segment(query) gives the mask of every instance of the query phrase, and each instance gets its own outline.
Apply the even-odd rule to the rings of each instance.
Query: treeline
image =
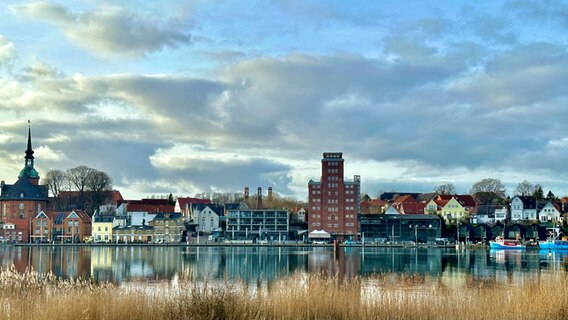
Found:
[[[68,169],[64,171],[60,170],[51,170],[47,172],[43,182],[48,186],[50,193],[53,198],[52,203],[52,208],[56,210],[68,210],[70,205],[76,209],[82,209],[91,215],[104,202],[107,192],[112,190],[112,180],[107,173],[96,169],[85,166],[76,166],[78,167]],[[61,193],[67,191],[75,191],[77,196],[69,197],[61,197]]]

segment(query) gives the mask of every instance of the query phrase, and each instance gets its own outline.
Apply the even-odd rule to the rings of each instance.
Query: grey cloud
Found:
[[[231,161],[211,160],[194,160],[190,163],[188,168],[180,170],[159,170],[162,178],[173,181],[180,180],[185,180],[187,184],[197,187],[197,190],[208,191],[225,190],[235,192],[241,191],[246,185],[255,193],[256,187],[261,186],[265,191],[268,186],[272,186],[275,192],[283,194],[291,194],[288,185],[290,179],[287,174],[291,167],[265,159],[259,158],[248,160],[239,160],[235,159]]]
[[[152,52],[159,51],[166,47],[176,47],[191,43],[191,36],[187,29],[189,25],[181,22],[179,19],[161,20],[149,14],[131,12],[118,8],[104,7],[97,10],[80,13],[71,12],[61,5],[42,2],[12,6],[13,11],[19,14],[52,23],[60,29],[66,37],[75,43],[98,54],[113,56],[139,56]]]

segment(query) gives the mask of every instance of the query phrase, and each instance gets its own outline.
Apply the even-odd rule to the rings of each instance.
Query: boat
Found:
[[[497,237],[494,241],[490,241],[490,248],[493,249],[526,249],[526,245],[522,243],[518,240],[511,240],[505,239],[501,237]]]
[[[558,239],[560,235],[559,228],[551,228],[547,230],[549,235],[546,241],[541,241],[539,242],[539,246],[540,250],[568,250],[568,241],[566,240],[562,240]]]

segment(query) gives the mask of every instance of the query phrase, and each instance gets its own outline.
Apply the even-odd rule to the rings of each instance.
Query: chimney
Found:
[[[262,188],[260,187],[258,187],[257,196],[257,207],[258,209],[262,208]]]
[[[3,180],[1,181],[0,182],[0,189],[4,189],[3,188],[5,185],[5,181]]]
[[[249,189],[247,185],[244,189],[244,200],[247,201],[248,201],[249,197]]]
[[[273,198],[272,187],[268,187],[268,201],[271,202]]]

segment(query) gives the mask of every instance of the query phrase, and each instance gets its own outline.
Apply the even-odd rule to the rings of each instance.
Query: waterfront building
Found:
[[[175,205],[174,212],[181,213],[185,218],[190,219],[192,205],[195,204],[211,204],[211,200],[209,199],[194,198],[188,197],[180,197],[176,199],[176,203]]]
[[[537,202],[535,196],[515,196],[511,201],[510,207],[511,215],[511,221],[530,220],[537,220]]]
[[[193,222],[197,224],[196,231],[210,233],[220,228],[220,222],[224,212],[224,207],[220,205],[212,204],[192,204],[190,218]]]
[[[112,234],[113,228],[114,216],[113,215],[101,213],[100,210],[93,215],[92,220],[92,231],[93,241],[96,243],[102,242],[106,243],[112,241],[113,237]]]
[[[228,210],[226,236],[226,238],[239,240],[246,239],[250,240],[255,239],[268,240],[289,239],[289,214],[287,210],[269,209],[234,209]]]
[[[410,195],[404,195],[406,196],[401,196],[397,198],[392,202],[391,207],[395,208],[398,213],[403,214],[424,214],[425,203],[420,202]]]
[[[158,213],[151,222],[148,223],[149,226],[153,228],[153,241],[160,243],[177,243],[181,241],[183,232],[185,231],[184,218],[180,213]]]
[[[560,208],[557,204],[550,200],[539,203],[538,208],[538,218],[540,222],[562,222],[562,216],[561,218]]]
[[[50,242],[52,241],[53,229],[53,219],[47,214],[43,211],[39,212],[32,220],[31,225],[31,234],[30,238],[31,242],[37,243]]]
[[[358,228],[357,218],[360,213],[360,205],[361,201],[360,190],[360,176],[355,175],[353,181],[348,181],[344,179],[344,160],[341,153],[337,152],[325,152],[321,161],[322,168],[320,181],[316,181],[310,180],[308,184],[309,202],[308,231],[323,230],[331,234],[333,238],[340,240],[357,238]]]
[[[113,229],[113,242],[136,243],[144,243],[151,242],[153,239],[154,227],[147,225],[138,225],[140,226],[132,225],[127,225],[125,226],[115,226]]]
[[[459,221],[468,218],[476,213],[477,209],[477,205],[475,201],[471,195],[439,195],[437,199],[442,201],[448,201],[441,207],[441,214],[446,223],[453,223],[457,220]]]
[[[388,202],[384,201],[380,199],[369,199],[371,200],[363,201],[361,203],[361,214],[384,214],[386,211],[388,207]]]
[[[367,239],[381,239],[381,241],[389,241],[394,243],[401,242],[412,241],[425,243],[428,242],[433,242],[436,238],[440,238],[442,234],[442,225],[440,217],[436,215],[412,215],[394,214],[390,215],[386,214],[382,215],[371,214],[371,215],[360,215],[361,236]]]
[[[0,182],[0,208],[2,216],[2,221],[4,224],[9,223],[15,229],[8,229],[11,237],[14,241],[23,242],[29,242],[30,238],[29,232],[31,225],[31,220],[41,212],[47,209],[48,201],[48,189],[47,185],[39,185],[40,176],[34,167],[34,152],[32,148],[31,133],[31,129],[29,126],[28,131],[27,147],[24,158],[24,166],[19,173],[17,181],[12,185],[7,184],[3,181]]]
[[[497,205],[490,204],[486,205],[478,205],[476,214],[471,217],[471,223],[478,224],[476,223],[492,224],[498,222],[504,222],[507,218],[508,211],[506,205]]]
[[[92,219],[84,211],[78,210],[73,210],[68,213],[64,213],[64,217],[61,226],[62,234],[59,236],[65,241],[75,243],[82,242],[91,237]]]

